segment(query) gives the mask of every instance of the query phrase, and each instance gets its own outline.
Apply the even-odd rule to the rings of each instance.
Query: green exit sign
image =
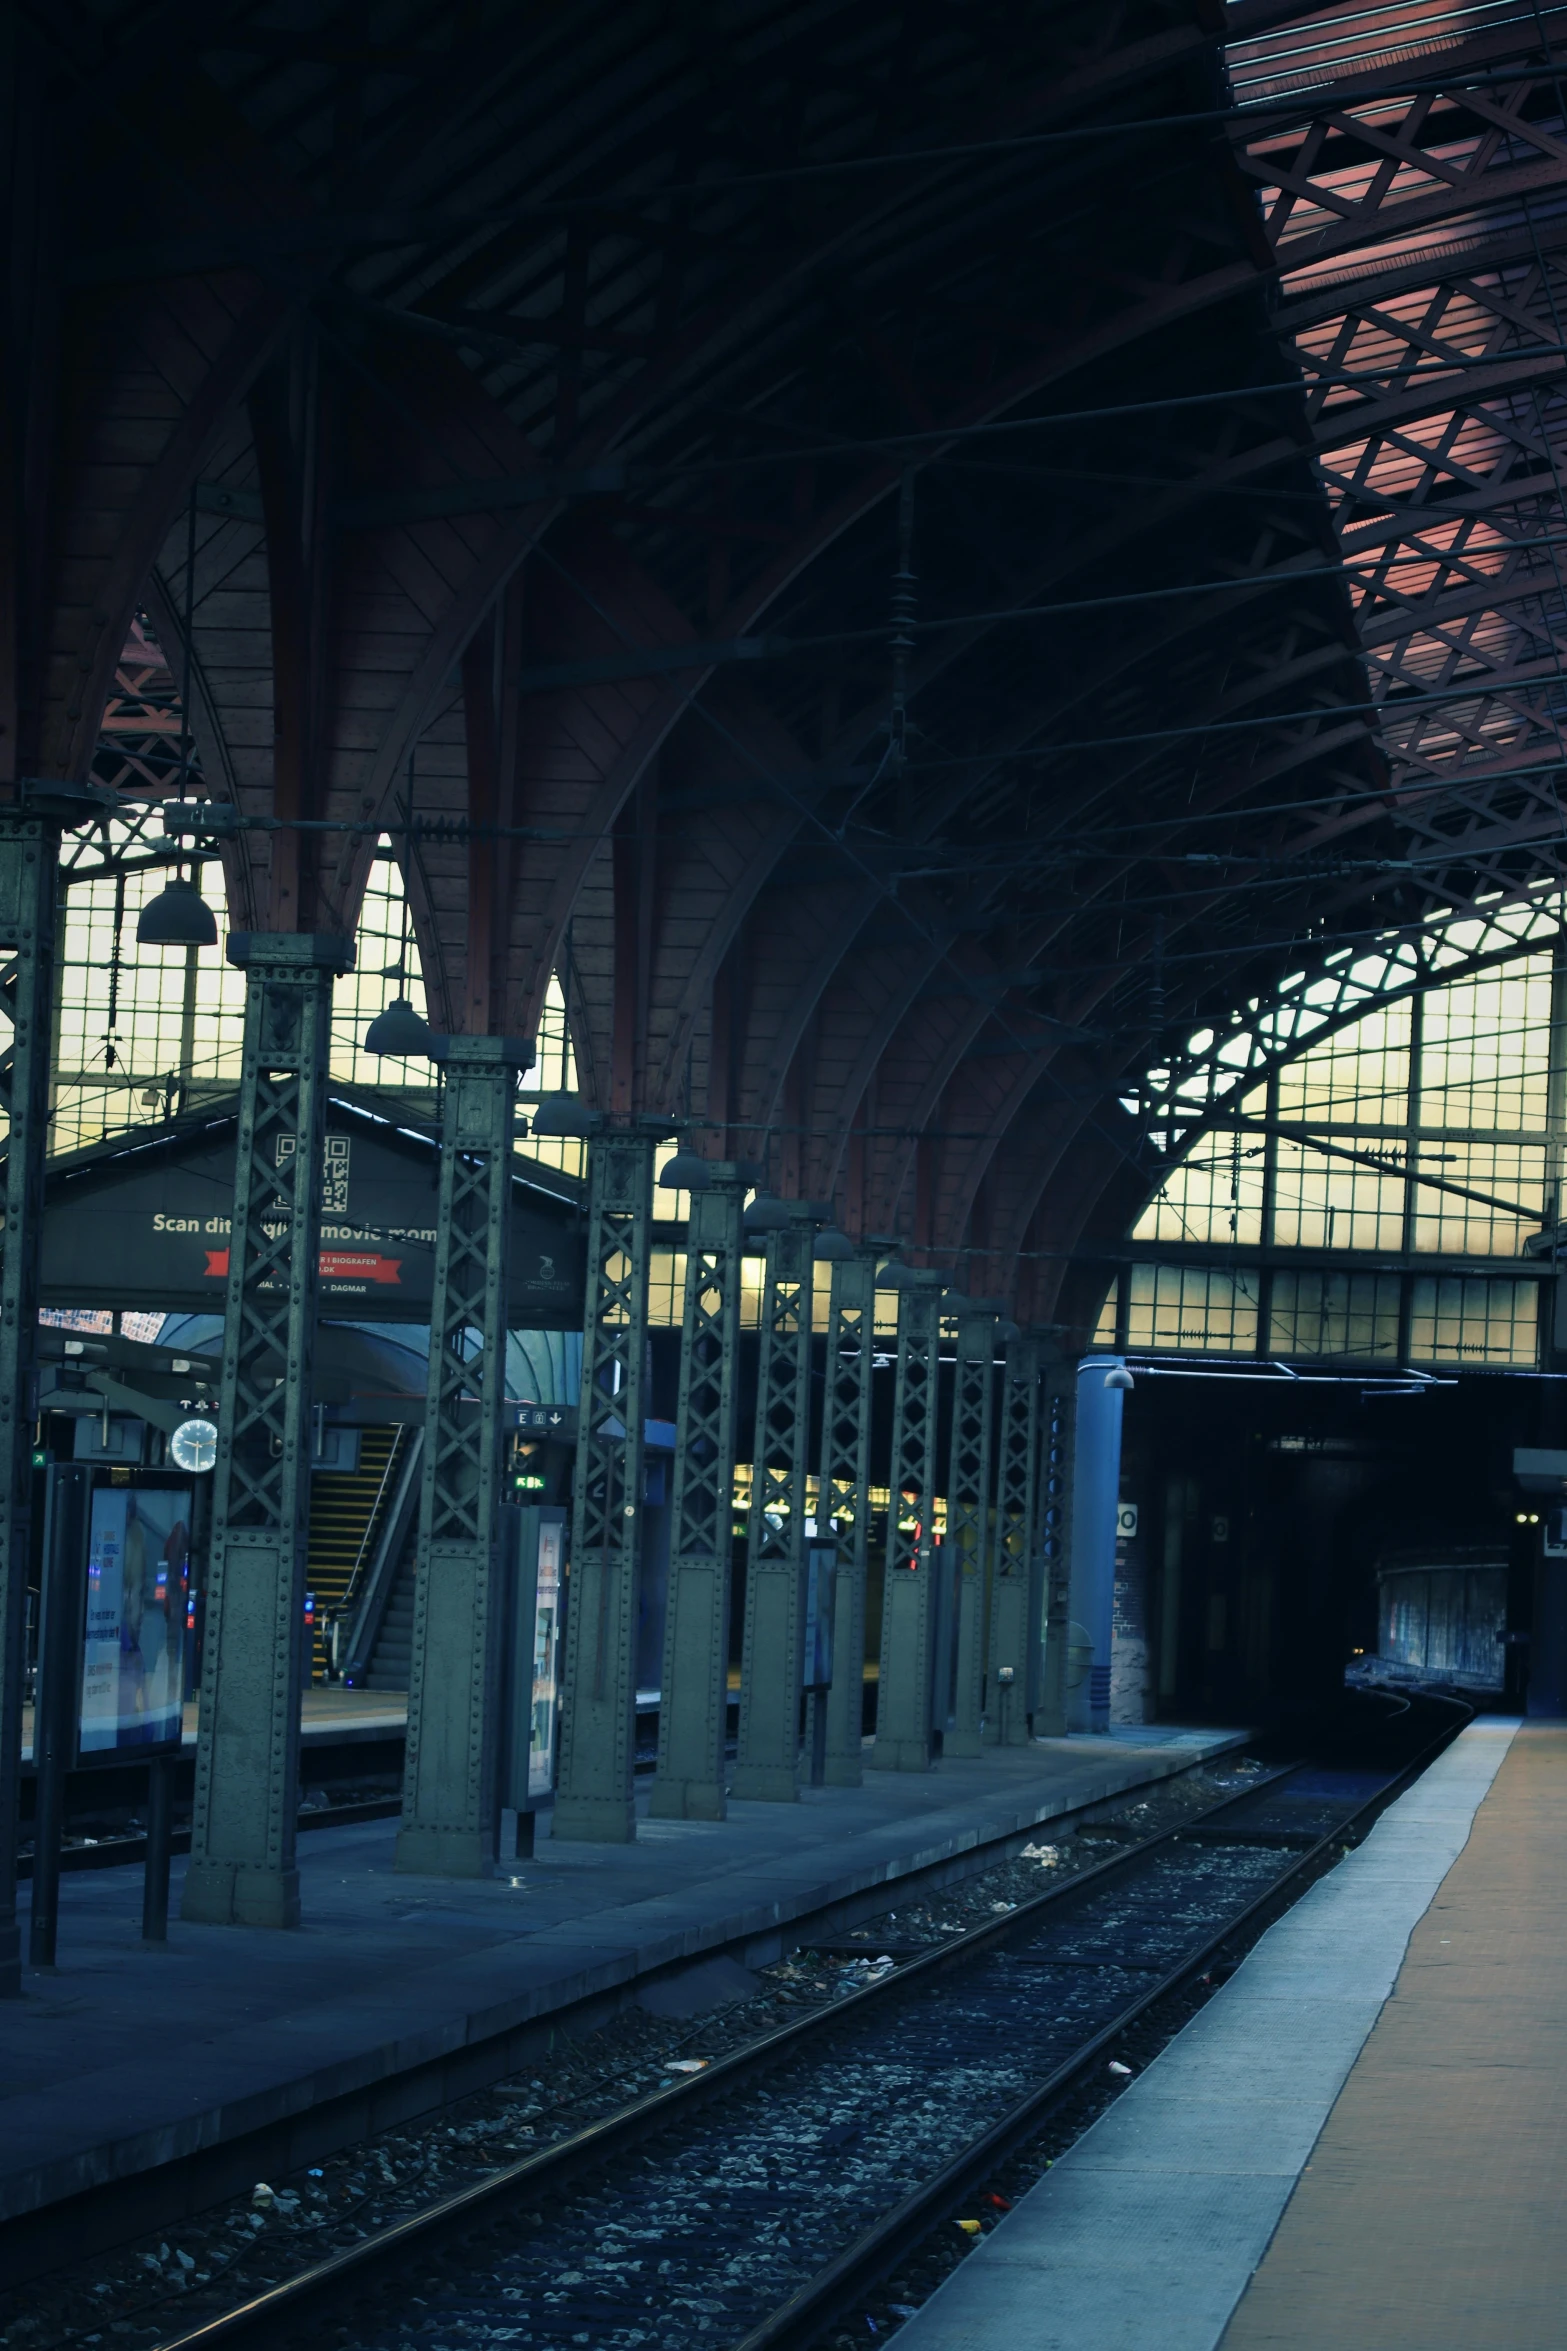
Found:
[[[545,1489],[547,1481],[543,1475],[530,1473],[516,1475],[515,1485],[518,1490],[541,1491]]]
[[[47,1450],[40,1448],[34,1448],[31,1455],[31,1461],[33,1469],[41,1469],[48,1466],[49,1458]]]

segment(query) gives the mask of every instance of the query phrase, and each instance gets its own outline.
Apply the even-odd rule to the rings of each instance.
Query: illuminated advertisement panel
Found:
[[[82,1761],[178,1747],[181,1735],[191,1489],[126,1487],[97,1488],[92,1495],[78,1750]]]

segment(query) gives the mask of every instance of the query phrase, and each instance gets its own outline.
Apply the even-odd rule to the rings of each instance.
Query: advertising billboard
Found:
[[[78,1735],[78,1759],[106,1761],[178,1746],[181,1737],[191,1488],[101,1487],[92,1492]]]
[[[42,1297],[44,1304],[222,1312],[227,1292],[235,1166],[235,1117],[226,1111],[97,1148],[50,1172],[44,1215]],[[439,1155],[434,1143],[334,1099],[323,1145],[320,1300],[323,1312],[427,1323],[433,1294]],[[513,1329],[580,1328],[586,1260],[581,1220],[574,1203],[527,1179],[521,1159],[512,1187],[507,1320]]]

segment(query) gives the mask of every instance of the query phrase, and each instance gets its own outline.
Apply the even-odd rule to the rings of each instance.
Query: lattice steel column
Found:
[[[997,1497],[997,1536],[992,1590],[984,1744],[1021,1745],[1030,1740],[1029,1707],[1038,1641],[1040,1612],[1036,1544],[1040,1419],[1040,1348],[1038,1340],[1024,1335],[1008,1345],[1003,1383]]]
[[[1077,1360],[1051,1352],[1045,1359],[1043,1372],[1042,1493],[1040,1554],[1044,1581],[1045,1633],[1039,1696],[1032,1721],[1036,1736],[1065,1737],[1068,1727],[1067,1676],[1070,1611],[1072,1492],[1078,1374]]]
[[[834,1577],[833,1678],[827,1701],[825,1780],[830,1785],[859,1786],[863,1776],[864,1667],[876,1254],[833,1262],[828,1323],[818,1518],[830,1529],[838,1551]]]
[[[750,1513],[738,1752],[732,1784],[735,1797],[793,1802],[798,1796],[799,1734],[805,1614],[805,1515],[809,1427],[814,1219],[805,1204],[793,1203],[788,1227],[767,1234]]]
[[[736,1417],[742,1275],[742,1182],[733,1163],[709,1163],[710,1189],[692,1194],[688,1232],[682,1346],[672,1487],[671,1548],[661,1689],[658,1761],[650,1809],[658,1817],[715,1819],[725,1818],[725,1756]]]
[[[878,1769],[927,1770],[932,1763],[932,1677],[937,1550],[933,1521],[939,1429],[939,1351],[941,1274],[918,1273],[899,1295],[899,1326],[876,1734],[869,1761]]]
[[[986,1589],[991,1552],[996,1313],[970,1305],[959,1314],[949,1463],[947,1541],[958,1553],[958,1605],[954,1715],[942,1745],[945,1756],[972,1757],[981,1753],[985,1672]]]
[[[634,1841],[635,1660],[644,1472],[644,1401],[655,1132],[603,1132],[591,1144],[587,1290],[573,1509],[560,1774],[551,1832],[555,1840]]]
[[[399,1870],[458,1876],[488,1876],[495,1863],[498,1824],[496,1753],[500,1640],[494,1583],[504,1430],[508,1250],[517,1071],[532,1064],[531,1044],[480,1035],[436,1039],[431,1056],[445,1064],[442,1144],[411,1660],[403,1812],[395,1857]],[[479,1337],[480,1353],[470,1359],[471,1334]]]
[[[299,1922],[298,1874],[295,1864],[304,1568],[310,1496],[310,1416],[332,981],[353,962],[352,941],[334,935],[229,933],[227,956],[248,973],[191,1852],[181,1911],[185,1920],[285,1927]]]
[[[15,1898],[32,1484],[30,1459],[32,1378],[37,1323],[44,1159],[46,1148],[60,826],[7,807],[0,815],[0,1022],[0,1115],[4,1120],[4,1224],[0,1247],[0,1644],[0,1996],[17,1996],[22,1985]]]

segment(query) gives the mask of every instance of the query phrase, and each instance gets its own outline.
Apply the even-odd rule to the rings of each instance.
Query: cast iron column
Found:
[[[299,1923],[299,1888],[295,1861],[304,1573],[310,1495],[311,1391],[333,977],[353,966],[353,942],[333,935],[229,933],[227,957],[247,972],[247,988],[191,1852],[181,1909],[185,1920],[281,1927]]]
[[[971,1305],[959,1313],[948,1485],[948,1544],[956,1548],[958,1563],[958,1608],[954,1715],[943,1741],[943,1755],[973,1758],[981,1753],[984,1698],[986,1593],[991,1550],[995,1335],[998,1321],[994,1312]]]
[[[916,1273],[900,1291],[897,1380],[894,1412],[876,1734],[869,1760],[874,1768],[925,1771],[932,1763],[933,1594],[937,1557],[933,1520],[939,1428],[939,1345],[943,1275],[933,1271]]]
[[[3,1237],[0,1241],[0,1996],[16,1996],[22,1987],[15,1893],[32,1487],[33,1385],[54,974],[59,824],[9,806],[0,812],[0,1022],[0,1115],[5,1119]]]
[[[1070,1616],[1071,1541],[1078,1360],[1052,1351],[1045,1359],[1043,1379],[1042,1504],[1038,1521],[1043,1536],[1039,1544],[1044,1581],[1045,1635],[1038,1702],[1032,1725],[1037,1736],[1066,1737],[1068,1728],[1067,1675]]]
[[[734,1163],[710,1163],[710,1187],[691,1196],[671,1512],[672,1533],[661,1688],[658,1759],[649,1808],[654,1816],[715,1820],[725,1818],[725,1755],[736,1416],[742,1271],[742,1185]]]
[[[619,1130],[603,1132],[592,1141],[586,1306],[573,1508],[560,1773],[551,1831],[552,1838],[627,1843],[635,1838],[633,1785],[638,1577],[644,1477],[644,1402],[653,1167],[657,1133]]]
[[[1008,1344],[1003,1387],[998,1484],[995,1565],[992,1592],[984,1736],[985,1744],[1023,1745],[1031,1738],[1028,1715],[1039,1633],[1039,1602],[1035,1547],[1040,1419],[1039,1341],[1023,1335]]]
[[[833,1678],[827,1701],[825,1780],[830,1785],[859,1786],[863,1776],[864,1666],[876,1255],[863,1254],[833,1263],[829,1305],[818,1514],[837,1545],[833,1619]]]
[[[510,1208],[517,1072],[532,1064],[532,1045],[490,1036],[453,1036],[432,1041],[432,1057],[445,1065],[442,1142],[411,1660],[403,1812],[395,1857],[399,1870],[456,1876],[490,1875],[497,1851],[498,1799],[496,1753],[500,1629],[495,1622],[497,1517],[502,1498]],[[469,1358],[470,1333],[481,1342],[478,1357]]]
[[[735,1797],[790,1802],[798,1797],[799,1735],[806,1593],[805,1526],[809,1426],[814,1218],[806,1203],[790,1203],[790,1224],[767,1235],[750,1512],[738,1753],[731,1786]]]

